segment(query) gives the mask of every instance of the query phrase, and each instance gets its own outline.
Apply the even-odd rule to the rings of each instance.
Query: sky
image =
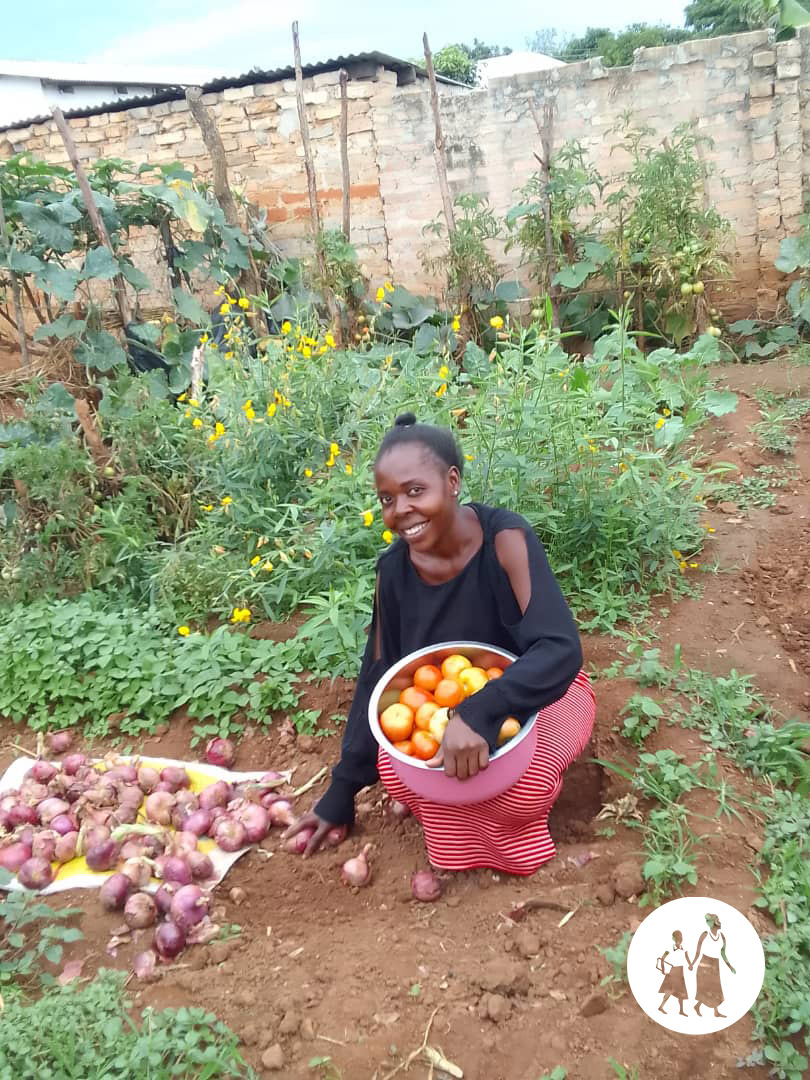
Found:
[[[433,51],[455,41],[471,42],[473,38],[521,50],[536,30],[551,28],[571,35],[594,25],[618,29],[637,21],[683,25],[683,0],[616,0],[608,6],[601,0],[571,0],[559,10],[528,0],[466,0],[454,3],[427,0],[247,0],[83,0],[32,0],[31,4],[2,0],[4,32],[0,45],[0,60],[100,61],[140,66],[174,64],[208,68],[233,75],[255,68],[271,69],[292,64],[291,22],[298,19],[303,63],[315,63],[343,54],[375,50],[406,58],[422,54],[421,35],[427,31]]]

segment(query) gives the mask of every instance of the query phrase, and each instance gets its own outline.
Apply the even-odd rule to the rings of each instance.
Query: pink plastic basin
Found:
[[[505,650],[482,643],[481,642],[445,642],[427,647],[409,654],[388,669],[375,686],[369,701],[369,722],[376,741],[390,757],[395,773],[412,792],[437,803],[459,805],[483,802],[505,792],[520,779],[532,759],[537,739],[536,714],[524,724],[519,733],[490,756],[488,767],[471,778],[463,780],[447,776],[443,769],[428,768],[426,764],[395,749],[383,733],[378,720],[382,696],[389,692],[398,693],[412,683],[413,674],[419,666],[430,663],[439,666],[447,656],[457,652],[467,656],[473,665],[485,668],[496,666],[506,667],[517,658]]]

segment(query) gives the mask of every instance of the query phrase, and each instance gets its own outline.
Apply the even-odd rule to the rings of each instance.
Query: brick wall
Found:
[[[771,266],[781,239],[798,228],[810,159],[810,27],[795,40],[776,44],[766,31],[638,51],[632,68],[604,69],[598,59],[508,80],[493,80],[487,89],[467,91],[445,86],[440,93],[451,190],[484,192],[499,215],[515,203],[515,192],[535,169],[539,140],[529,104],[555,103],[554,144],[580,139],[603,176],[614,177],[627,165],[622,153],[611,150],[619,137],[612,132],[624,112],[664,136],[686,120],[715,143],[703,153],[716,170],[707,194],[732,224],[736,279],[729,293],[739,308],[773,310],[782,278]],[[380,67],[348,82],[353,244],[374,284],[387,277],[417,290],[436,289],[421,266],[420,253],[427,245],[422,229],[441,209],[433,152],[433,120],[425,81],[399,87],[395,73]],[[282,250],[295,254],[308,247],[309,208],[293,81],[229,88],[203,97],[216,116],[227,154],[233,183],[266,210],[272,236]],[[205,147],[183,100],[70,120],[82,158],[119,156],[140,162],[183,161],[203,176],[211,169]],[[305,79],[305,94],[322,214],[327,226],[341,223],[338,72],[327,72]],[[52,123],[0,132],[0,154],[26,150],[55,162],[65,162],[61,141]],[[156,238],[143,234],[134,241],[137,262],[156,277]],[[516,266],[517,251],[506,256],[499,245],[492,251],[505,269]],[[168,283],[156,279],[158,292]]]

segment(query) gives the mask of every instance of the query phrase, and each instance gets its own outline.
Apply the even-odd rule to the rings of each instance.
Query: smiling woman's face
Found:
[[[456,512],[457,502],[454,493],[459,491],[460,477],[455,466],[445,467],[422,443],[401,443],[385,453],[377,462],[375,469],[375,481],[385,526],[400,535],[412,548],[425,551],[435,545],[445,532]]]

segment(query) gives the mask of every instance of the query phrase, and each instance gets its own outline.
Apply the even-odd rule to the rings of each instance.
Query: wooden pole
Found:
[[[298,22],[294,21],[292,25],[297,107],[309,197],[312,227],[317,267],[323,284],[324,297],[338,344],[342,344],[343,332],[339,309],[333,292],[327,280],[326,263],[321,238],[321,227],[317,196],[316,179],[304,99],[303,79],[298,28]]]
[[[556,265],[551,224],[551,198],[549,189],[553,139],[553,104],[549,102],[544,103],[543,120],[541,124],[533,101],[529,99],[528,104],[537,129],[541,144],[541,155],[534,154],[540,165],[543,188],[544,244],[546,258],[545,275],[545,284],[552,310],[552,323],[555,328],[560,326],[559,311],[559,288],[551,284],[556,270]]]
[[[340,117],[340,130],[339,134],[342,177],[342,223],[343,233],[348,243],[350,239],[350,177],[348,153],[348,105],[347,90],[348,74],[345,69],[341,69],[339,76],[341,112]]]
[[[24,318],[18,277],[16,272],[9,269],[14,310],[17,327],[23,367],[30,367],[30,360],[24,324]],[[2,199],[2,189],[0,189],[0,250],[7,257],[10,251],[10,243],[6,233],[6,222]]]
[[[449,233],[453,233],[455,229],[453,203],[450,193],[444,154],[444,143],[439,106],[437,85],[430,47],[426,32],[423,36],[424,53],[430,88],[431,103],[435,126],[434,152],[444,213]]]
[[[79,160],[75,143],[70,129],[59,106],[52,106],[51,111],[61,136],[70,162],[76,175],[85,206],[99,243],[115,255],[106,227],[96,205],[86,174]],[[115,295],[124,330],[133,321],[133,317],[123,275],[119,273],[113,279]]]

